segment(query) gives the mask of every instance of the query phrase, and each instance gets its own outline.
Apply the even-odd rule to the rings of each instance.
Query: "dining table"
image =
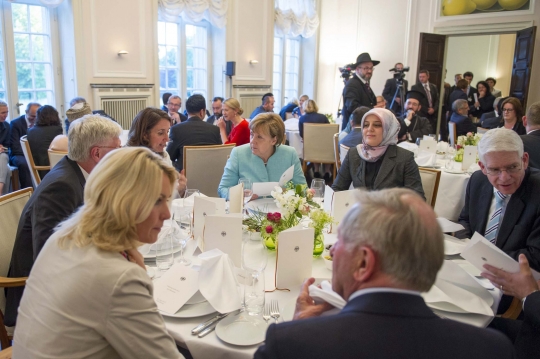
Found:
[[[287,139],[289,143],[289,146],[293,147],[296,151],[299,158],[303,158],[303,142],[299,132],[299,119],[295,118],[290,118],[284,122],[286,134]]]

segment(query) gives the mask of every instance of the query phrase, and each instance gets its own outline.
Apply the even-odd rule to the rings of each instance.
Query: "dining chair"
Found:
[[[500,315],[500,317],[508,319],[517,319],[521,313],[522,309],[522,302],[518,298],[514,297],[509,307],[506,311],[506,312]]]
[[[235,144],[219,145],[195,146],[185,146],[183,150],[183,165],[188,184],[198,189],[202,193],[208,196],[213,197],[217,196],[218,187],[224,172],[225,165]]]
[[[489,132],[489,129],[480,127],[477,128],[477,133],[479,134],[483,134],[487,132],[488,130]]]
[[[0,197],[0,224],[1,231],[0,232],[0,288],[21,286],[25,285],[26,278],[6,278],[9,268],[18,225],[22,212],[25,206],[33,192],[33,188],[26,188]],[[10,338],[4,325],[3,314],[5,307],[5,301],[4,290],[0,290],[0,343],[3,349],[10,346]]]
[[[50,164],[50,168],[53,169],[58,162],[65,156],[67,155],[67,152],[53,151],[55,150],[48,149],[48,155]]]
[[[346,156],[350,148],[349,147],[342,144],[340,146],[340,161],[341,165],[343,163]]]
[[[336,170],[339,171],[341,166],[340,146],[339,143],[339,133],[335,133],[333,137],[334,141],[334,155]]]
[[[27,135],[20,137],[20,141],[24,156],[26,160],[29,167],[34,188],[37,188],[41,181],[41,178],[38,171],[41,170],[49,170],[52,168],[49,166],[36,166],[33,158],[29,142],[28,144]]]
[[[0,359],[12,359],[12,347],[8,347],[0,351]]]
[[[320,163],[333,165],[333,177],[335,180],[336,174],[336,168],[334,150],[334,135],[339,131],[339,124],[320,124],[306,123],[304,126],[303,161],[302,168],[305,176],[307,169],[307,163],[311,162],[316,164]]]
[[[449,138],[450,144],[451,146],[455,146],[457,143],[457,135],[456,124],[453,122],[449,121],[448,123],[449,133]]]
[[[434,209],[435,206],[439,185],[441,174],[442,171],[430,168],[419,167],[419,169],[422,185],[427,203],[431,205]]]
[[[12,191],[16,191],[20,189],[19,184],[19,175],[18,168],[10,165],[9,167],[11,172],[11,185]]]

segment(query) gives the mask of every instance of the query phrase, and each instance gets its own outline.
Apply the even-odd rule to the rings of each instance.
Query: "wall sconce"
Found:
[[[117,52],[118,56],[125,55],[127,55],[129,52],[125,50],[121,50]]]
[[[257,64],[260,62],[257,60],[250,60],[249,63],[253,65]]]

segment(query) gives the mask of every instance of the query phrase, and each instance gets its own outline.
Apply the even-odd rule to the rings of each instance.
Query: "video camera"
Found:
[[[352,71],[354,71],[355,67],[355,64],[353,63],[345,65],[343,67],[339,67],[339,70],[341,74],[341,77],[346,81],[350,79]]]
[[[404,67],[400,70],[396,68],[393,68],[388,71],[393,72],[394,72],[393,78],[400,82],[406,77],[405,72],[408,72],[410,69],[410,67]]]

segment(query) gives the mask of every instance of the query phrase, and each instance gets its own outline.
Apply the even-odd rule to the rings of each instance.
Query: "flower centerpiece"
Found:
[[[322,209],[312,209],[309,214],[309,217],[311,221],[309,225],[310,227],[314,228],[315,232],[314,245],[314,250],[313,255],[316,257],[320,256],[324,250],[324,236],[323,231],[325,227],[333,223],[334,223],[334,218],[327,212]]]
[[[457,151],[455,157],[455,161],[458,162],[462,162],[463,160],[464,148],[466,146],[477,146],[482,136],[481,134],[474,134],[470,132],[469,132],[464,136],[458,136],[457,141],[457,145],[456,147]]]

